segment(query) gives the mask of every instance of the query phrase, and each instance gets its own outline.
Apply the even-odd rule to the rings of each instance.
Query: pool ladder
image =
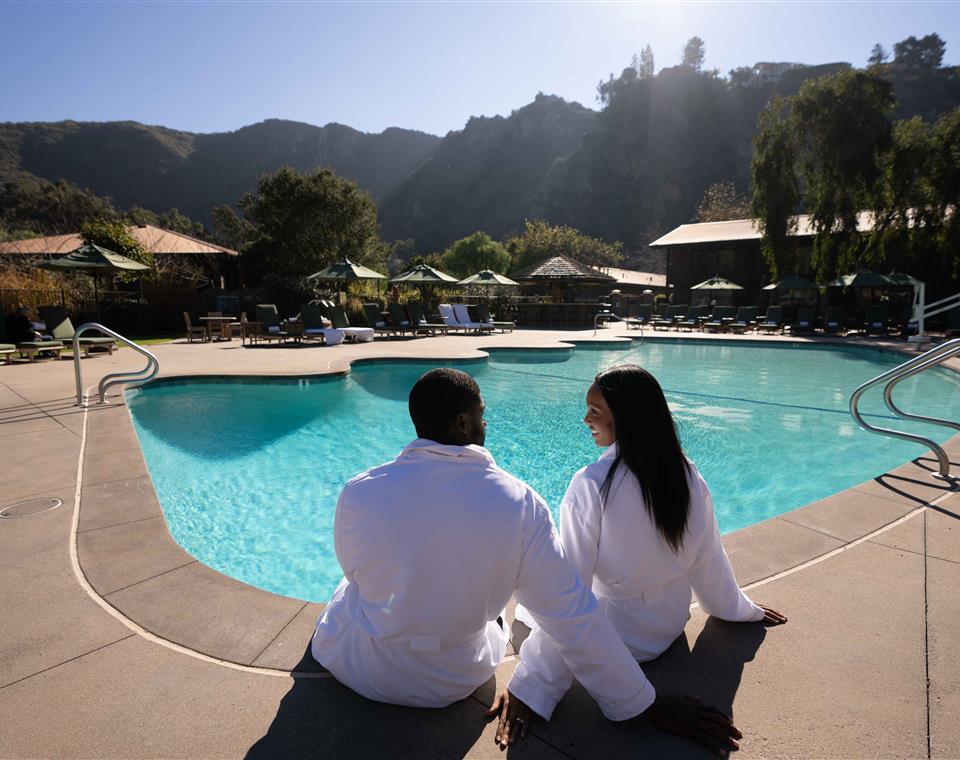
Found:
[[[82,325],[76,329],[73,339],[74,368],[75,370],[77,405],[86,406],[83,390],[80,351],[80,337],[85,331],[96,330],[108,335],[130,347],[147,358],[147,364],[143,369],[132,372],[116,372],[105,375],[98,384],[99,403],[104,403],[107,389],[113,385],[146,382],[154,378],[159,373],[159,363],[157,358],[154,354],[125,337],[99,323],[90,322]]]
[[[960,339],[954,339],[941,344],[864,383],[853,392],[850,398],[850,412],[857,425],[866,431],[910,441],[926,446],[936,455],[938,462],[938,473],[933,473],[933,477],[951,481],[949,458],[944,449],[934,441],[922,436],[882,427],[874,426],[864,420],[858,408],[860,398],[867,389],[882,382],[886,383],[883,390],[883,398],[888,408],[899,418],[949,427],[960,432],[960,423],[948,420],[912,414],[901,410],[895,403],[892,396],[895,386],[904,379],[941,364],[956,355],[960,354]]]

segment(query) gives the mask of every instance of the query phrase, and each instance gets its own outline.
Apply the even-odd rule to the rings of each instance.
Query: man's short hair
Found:
[[[479,386],[471,376],[460,370],[449,368],[437,368],[423,374],[414,385],[409,396],[409,412],[417,433],[418,437],[434,440],[442,439],[448,431],[453,420],[461,413],[469,411],[482,401]]]

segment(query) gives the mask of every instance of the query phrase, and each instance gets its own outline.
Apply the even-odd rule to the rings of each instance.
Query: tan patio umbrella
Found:
[[[486,269],[459,281],[458,284],[462,286],[478,286],[483,287],[520,286],[517,282],[492,270]]]
[[[692,290],[718,291],[732,291],[743,290],[743,287],[718,275],[716,275],[711,278],[695,285],[690,288]]]

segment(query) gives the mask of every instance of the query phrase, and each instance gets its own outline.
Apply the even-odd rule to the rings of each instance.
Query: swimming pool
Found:
[[[683,444],[711,487],[721,531],[728,532],[782,513],[867,480],[922,453],[919,446],[862,432],[855,426],[846,408],[854,387],[903,360],[897,355],[867,348],[737,344],[683,340],[531,351],[493,350],[488,360],[470,363],[397,361],[357,364],[349,376],[310,378],[209,378],[158,382],[128,392],[128,404],[160,502],[174,538],[199,560],[232,577],[270,591],[314,601],[326,601],[341,576],[333,548],[333,520],[337,496],[344,482],[364,469],[393,458],[415,435],[406,410],[407,393],[417,377],[432,366],[458,366],[477,378],[487,405],[487,445],[500,465],[531,483],[546,499],[555,515],[571,474],[600,454],[582,423],[584,394],[597,370],[628,362],[645,366],[660,380],[677,420]],[[941,369],[901,382],[895,394],[902,409],[954,419],[960,416],[960,375]],[[918,431],[942,441],[950,437],[949,429],[905,424],[890,417],[877,390],[864,399],[861,409],[880,425]]]

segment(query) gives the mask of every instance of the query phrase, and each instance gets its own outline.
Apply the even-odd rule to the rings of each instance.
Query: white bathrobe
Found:
[[[722,545],[709,490],[696,468],[690,463],[690,509],[682,546],[677,555],[665,543],[645,507],[638,481],[621,461],[604,507],[599,492],[618,450],[615,443],[596,462],[575,473],[561,506],[561,538],[564,550],[585,583],[591,585],[600,605],[635,658],[643,663],[657,657],[679,636],[688,620],[693,591],[705,612],[725,620],[738,622],[762,620],[764,612],[738,588],[730,562]],[[519,606],[516,616],[534,629],[519,651],[521,661],[510,684],[511,692],[546,719],[572,683],[572,676],[549,633],[535,625],[535,617]]]
[[[412,706],[441,707],[465,697],[491,677],[504,656],[507,637],[496,621],[513,593],[525,605],[533,619],[554,638],[559,657],[591,693],[609,719],[624,720],[643,712],[653,701],[656,692],[563,553],[547,507],[534,489],[497,467],[490,453],[481,446],[448,446],[418,438],[394,460],[357,476],[346,485],[338,501],[334,531],[336,552],[345,576],[317,623],[312,645],[313,657],[344,684],[370,699]]]

